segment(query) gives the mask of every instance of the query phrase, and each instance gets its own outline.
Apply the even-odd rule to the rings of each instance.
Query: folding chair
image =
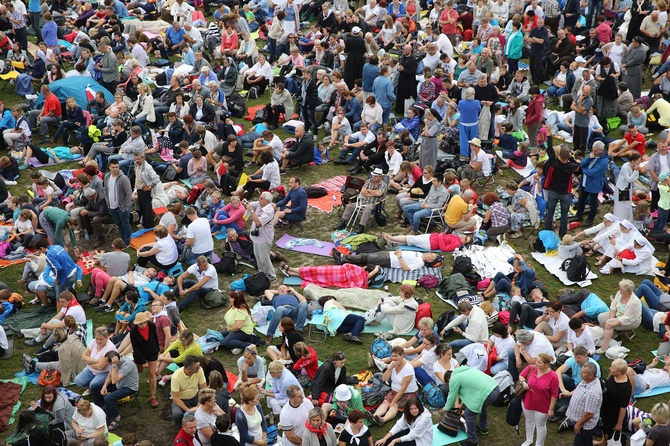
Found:
[[[422,221],[427,221],[425,229],[424,234],[428,233],[432,225],[434,224],[438,227],[440,231],[444,230],[446,227],[446,223],[444,219],[446,212],[448,204],[451,198],[451,194],[445,202],[443,208],[437,209],[433,209],[430,216],[423,218]]]
[[[16,79],[20,73],[16,70],[25,70],[25,64],[22,62],[11,61],[11,71],[5,74],[1,74],[0,79],[4,80],[3,86],[1,91],[4,91],[7,85],[11,84],[11,81]]]
[[[122,414],[122,417],[127,417],[139,413],[141,409],[139,398],[139,389],[138,391],[124,398],[120,399],[117,403],[120,405],[127,407],[132,407],[132,411]]]
[[[346,225],[345,229],[349,230],[354,226],[361,214],[364,210],[370,203],[366,202],[363,197],[359,194],[356,199],[356,205],[355,209]],[[388,215],[385,210],[385,206],[384,204],[387,197],[387,193],[386,192],[374,203],[375,207],[373,211],[373,223],[374,221],[374,215],[378,212],[383,212],[388,220]],[[384,175],[383,180],[386,184],[388,186],[390,179],[388,175]],[[378,211],[377,206],[381,207]]]
[[[365,180],[361,178],[352,176],[347,176],[345,183],[343,187],[343,194],[341,198],[341,205],[338,210],[338,215],[341,216],[344,209],[347,205],[356,199],[362,188],[365,183]],[[347,194],[347,189],[351,192],[356,191],[356,194],[354,195]]]

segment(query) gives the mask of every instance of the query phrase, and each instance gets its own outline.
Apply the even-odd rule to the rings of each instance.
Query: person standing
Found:
[[[115,55],[108,44],[103,42],[98,46],[98,50],[104,54],[104,55],[96,67],[101,73],[101,77],[99,83],[108,90],[113,95],[116,91],[116,87],[120,80],[120,73],[118,67],[118,63]]]
[[[632,198],[632,188],[639,177],[640,171],[641,158],[639,153],[635,152],[629,157],[629,161],[622,166],[615,184],[614,203],[614,207],[613,214],[621,221],[626,220],[633,222],[633,213],[631,204]]]
[[[129,178],[120,170],[119,160],[110,160],[108,165],[109,171],[104,178],[104,188],[108,205],[109,205],[109,212],[113,219],[119,231],[125,247],[130,245],[131,228],[130,223],[130,210],[132,195],[132,190]]]
[[[547,142],[548,146],[547,151],[548,159],[545,164],[545,179],[543,187],[548,190],[548,198],[546,211],[545,226],[545,230],[553,230],[553,218],[556,206],[560,200],[561,206],[561,212],[559,234],[560,239],[566,234],[568,221],[567,217],[570,205],[572,186],[572,176],[580,165],[570,160],[571,156],[570,148],[566,145],[561,145],[558,157],[553,148],[551,125],[547,125]]]
[[[591,95],[591,85],[584,85],[581,92],[576,101],[571,104],[570,107],[575,113],[573,127],[573,137],[575,150],[587,151],[587,141],[591,111],[594,104],[593,98]]]
[[[542,61],[546,42],[549,36],[547,28],[544,25],[544,18],[537,18],[537,26],[531,30],[527,37],[524,38],[525,42],[530,44],[530,67],[532,82],[533,85],[538,85],[544,81],[544,75],[545,77]]]
[[[578,201],[577,212],[573,221],[582,222],[583,216],[587,199],[589,202],[589,213],[586,221],[583,227],[588,227],[592,225],[597,214],[599,203],[598,197],[604,186],[607,180],[605,175],[608,165],[608,156],[604,149],[604,144],[601,140],[593,143],[591,154],[582,160],[580,164],[582,172],[581,184]]]
[[[399,75],[395,111],[396,115],[405,116],[405,99],[417,98],[417,87],[416,74],[418,62],[414,56],[411,45],[405,45],[401,56],[398,63],[397,68]]]
[[[41,16],[41,0],[28,0],[28,11],[30,23],[35,33],[36,41],[39,42],[43,40],[41,32],[40,24]]]
[[[20,43],[21,48],[28,50],[28,43],[27,36],[28,36],[26,23],[24,13],[20,9],[16,8],[13,2],[8,2],[6,5],[7,11],[6,15],[9,20],[10,21],[14,36],[16,42]]]
[[[627,84],[628,89],[636,100],[640,98],[643,80],[643,65],[646,59],[646,56],[649,49],[644,43],[644,38],[637,34],[628,48],[628,53],[622,58],[622,71],[624,75],[623,80]]]
[[[531,98],[526,114],[525,124],[527,128],[530,150],[538,150],[538,132],[543,118],[544,102],[545,97],[541,93],[540,88],[536,85],[534,85],[529,88],[528,92]]]
[[[650,157],[648,162],[645,167],[640,169],[640,174],[648,173],[650,179],[649,186],[651,190],[651,197],[650,210],[652,212],[658,208],[658,202],[660,198],[660,193],[658,188],[659,176],[664,173],[666,174],[670,173],[670,154],[668,150],[668,139],[662,138],[660,134],[657,143],[657,152]]]
[[[542,352],[538,357],[535,365],[529,365],[520,374],[519,381],[523,389],[527,390],[524,395],[522,403],[526,424],[526,441],[522,444],[528,446],[533,444],[534,431],[537,431],[536,445],[543,445],[546,437],[546,423],[548,418],[554,416],[555,405],[558,399],[559,383],[557,375],[551,368],[552,357]]]
[[[393,84],[390,78],[390,68],[387,66],[382,66],[379,71],[379,76],[373,81],[372,93],[382,108],[382,127],[385,133],[387,130],[387,126],[393,103],[396,99],[396,93],[395,95]]]
[[[607,440],[616,437],[616,431],[621,437],[623,434],[623,423],[626,416],[627,407],[633,394],[634,383],[632,383],[627,375],[628,368],[627,363],[624,359],[618,358],[612,362],[610,369],[610,374],[605,383],[606,391],[603,395],[603,401],[600,414],[603,425],[603,436],[600,442],[595,444],[599,446],[606,446]]]
[[[445,410],[453,409],[457,396],[465,407],[465,420],[467,428],[468,439],[462,442],[460,446],[478,446],[477,430],[484,435],[488,435],[488,423],[487,414],[488,408],[498,397],[500,393],[496,380],[477,369],[466,366],[462,366],[453,370],[449,383],[449,393],[445,406]],[[477,425],[476,418],[479,414],[479,425]]]
[[[575,433],[573,444],[575,446],[592,446],[593,432],[597,425],[603,398],[602,390],[600,382],[596,377],[596,366],[591,363],[587,363],[582,366],[581,376],[582,380],[571,397],[566,414],[566,418],[559,427],[559,432],[572,428]]]
[[[270,251],[274,238],[274,216],[275,212],[272,200],[272,194],[267,191],[260,194],[259,201],[247,203],[247,209],[250,213],[250,217],[253,223],[250,232],[250,237],[253,243],[254,249],[254,256],[257,262],[259,271],[264,273],[272,284],[277,278],[275,269],[271,262]]]
[[[163,188],[160,179],[151,165],[145,161],[145,153],[139,152],[134,153],[135,165],[135,190],[137,191],[138,203],[138,212],[140,216],[141,226],[147,228],[152,228],[154,225],[154,214],[152,200],[153,189],[157,187]]]
[[[353,86],[356,79],[361,79],[363,70],[365,50],[365,42],[361,35],[361,27],[355,26],[351,29],[351,33],[345,41],[345,48],[344,52],[348,54],[347,60],[344,70],[344,81],[347,86]]]

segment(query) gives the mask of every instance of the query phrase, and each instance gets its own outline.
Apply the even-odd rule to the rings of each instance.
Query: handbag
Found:
[[[453,409],[446,411],[437,426],[437,429],[441,432],[449,436],[454,437],[458,435],[461,413],[460,409]]]
[[[163,175],[164,180],[170,182],[176,180],[178,173],[175,168],[173,164],[169,163],[167,166],[165,171]]]
[[[515,385],[515,397],[521,400],[522,400],[524,396],[528,389],[524,387],[523,388],[522,382],[520,379]],[[533,372],[535,368],[533,365],[530,371],[529,376],[533,373]]]
[[[37,384],[44,387],[48,385],[53,385],[51,386],[57,387],[61,386],[62,380],[60,371],[53,369],[45,369],[40,373]]]
[[[607,442],[606,446],[622,446],[622,432],[620,431],[615,431],[613,435]]]
[[[627,188],[622,190],[619,190],[618,193],[618,201],[629,201],[631,200],[630,191],[630,187]]]

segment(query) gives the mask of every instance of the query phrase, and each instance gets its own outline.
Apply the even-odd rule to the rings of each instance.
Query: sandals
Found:
[[[604,264],[605,263],[604,260],[600,259],[598,259],[594,264],[594,266],[600,266]]]
[[[82,160],[77,163],[77,164],[82,167],[86,166],[85,165],[85,162]]]
[[[108,430],[110,431],[114,430],[120,426],[121,422],[121,418],[119,417],[112,421],[108,426]]]
[[[285,261],[281,261],[279,265],[281,271],[286,277],[290,277],[289,271],[289,267],[287,263]]]

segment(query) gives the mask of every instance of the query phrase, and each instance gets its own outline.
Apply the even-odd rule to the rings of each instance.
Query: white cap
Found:
[[[361,28],[357,26],[354,26],[352,29],[352,33],[355,35],[360,33],[361,32]]]

